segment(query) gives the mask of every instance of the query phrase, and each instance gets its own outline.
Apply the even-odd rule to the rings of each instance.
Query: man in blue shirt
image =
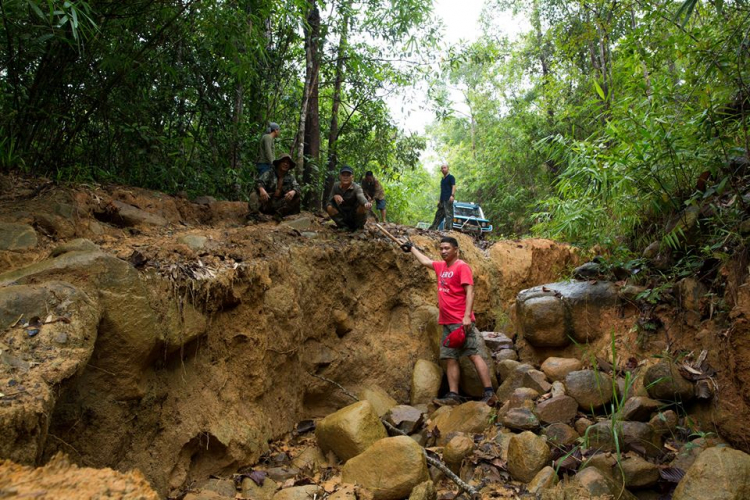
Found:
[[[456,186],[454,176],[449,174],[449,168],[447,164],[442,164],[441,169],[443,177],[441,181],[441,191],[440,198],[434,220],[429,229],[436,230],[444,218],[445,220],[444,230],[451,230],[453,227],[453,205]]]

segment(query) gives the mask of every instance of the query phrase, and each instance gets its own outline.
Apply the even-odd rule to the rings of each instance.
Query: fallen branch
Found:
[[[437,459],[428,455],[426,450],[422,448],[427,462],[441,471],[463,491],[465,491],[473,497],[478,495],[478,491],[470,485],[462,480],[459,476],[452,472],[444,463]],[[327,378],[322,376],[310,373],[312,376],[336,386],[346,395],[355,401],[360,401],[358,397],[333,380]],[[404,432],[382,418],[381,417],[381,421],[387,429],[394,433],[404,436],[409,436]]]

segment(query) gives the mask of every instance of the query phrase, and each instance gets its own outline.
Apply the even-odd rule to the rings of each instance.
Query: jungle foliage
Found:
[[[713,237],[706,240],[721,246],[738,239],[749,199],[746,193],[750,118],[750,5],[746,1],[596,0],[577,1],[547,0],[493,0],[485,5],[483,34],[477,42],[454,48],[432,88],[433,102],[441,120],[429,131],[459,178],[466,182],[467,196],[481,203],[498,230],[505,235],[536,233],[582,244],[626,245],[641,249],[655,239],[672,248],[683,244],[690,225],[701,219]],[[531,27],[514,41],[504,37],[497,24],[498,12],[522,14]],[[470,110],[468,116],[453,111],[445,95],[450,87],[460,89]]]
[[[276,145],[277,155],[287,151],[297,158],[298,144],[315,136],[323,148],[308,154],[295,173],[304,180],[310,206],[320,203],[328,170],[336,171],[338,163],[349,163],[359,170],[373,164],[384,177],[396,179],[417,165],[425,139],[400,132],[389,115],[384,96],[417,79],[418,62],[430,55],[439,25],[431,20],[431,2],[400,0],[331,1],[323,0],[137,0],[122,2],[95,0],[1,0],[0,43],[0,168],[13,168],[63,181],[124,183],[171,192],[186,191],[191,195],[204,194],[243,200],[252,182],[260,137],[270,121],[279,122],[282,133]]]

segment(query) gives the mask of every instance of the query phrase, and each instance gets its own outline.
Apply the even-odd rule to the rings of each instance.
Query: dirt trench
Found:
[[[59,451],[81,466],[141,471],[160,495],[167,495],[193,482],[255,462],[268,448],[269,441],[290,431],[300,419],[321,416],[348,403],[343,395],[309,374],[319,373],[354,391],[377,383],[398,400],[408,400],[411,369],[418,358],[436,360],[435,338],[438,334],[434,276],[373,231],[352,235],[340,234],[321,224],[322,219],[308,213],[287,223],[244,224],[244,204],[210,201],[200,204],[141,190],[117,188],[69,188],[24,184],[0,200],[0,221],[34,227],[38,242],[26,250],[1,250],[0,259],[5,265],[0,278],[0,329],[5,331],[0,348],[5,356],[0,373],[0,390],[9,395],[0,403],[0,425],[11,439],[0,445],[1,456],[29,466],[46,463]],[[578,259],[570,248],[545,240],[505,241],[481,251],[467,237],[459,236],[463,258],[475,269],[477,326],[488,331],[510,323],[514,298],[521,289],[554,280]],[[407,235],[437,258],[435,234],[390,225],[392,231]]]

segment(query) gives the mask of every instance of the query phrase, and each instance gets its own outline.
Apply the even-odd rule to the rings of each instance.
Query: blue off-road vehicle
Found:
[[[462,202],[454,201],[453,231],[454,230],[470,234],[478,238],[482,238],[487,233],[492,232],[493,227],[485,217],[481,208],[478,204],[474,203]],[[440,230],[444,229],[445,221],[439,225]]]

